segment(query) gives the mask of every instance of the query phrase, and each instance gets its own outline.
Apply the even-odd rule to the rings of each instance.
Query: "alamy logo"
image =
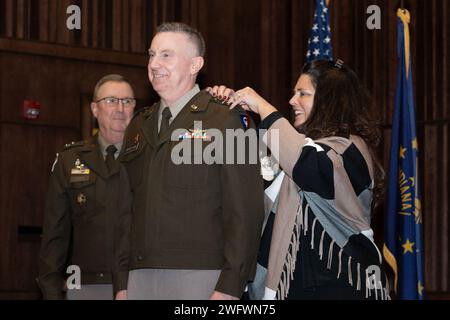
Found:
[[[185,164],[257,164],[259,159],[264,158],[268,153],[267,147],[262,138],[267,133],[267,138],[271,140],[271,152],[272,156],[278,159],[279,153],[279,134],[278,130],[256,130],[252,128],[247,130],[239,129],[227,129],[223,132],[217,129],[211,129],[203,130],[202,121],[194,121],[194,128],[189,130],[185,129],[177,129],[172,132],[171,141],[178,142],[172,149],[171,156],[172,163],[176,165]]]
[[[367,288],[372,290],[373,289],[380,290],[384,287],[382,287],[381,276],[381,271],[378,265],[370,265],[366,270],[366,284]]]
[[[366,13],[371,15],[367,18],[367,20],[366,25],[369,30],[373,30],[375,29],[380,30],[381,28],[381,10],[379,6],[377,5],[371,5],[367,8]]]
[[[81,28],[81,10],[79,6],[75,5],[71,5],[67,7],[66,13],[71,15],[67,18],[66,25],[69,30],[76,30],[74,29],[80,30]]]
[[[66,273],[70,275],[69,276],[66,281],[68,290],[74,290],[72,289],[80,290],[81,288],[81,270],[79,266],[75,265],[71,265],[67,267]]]

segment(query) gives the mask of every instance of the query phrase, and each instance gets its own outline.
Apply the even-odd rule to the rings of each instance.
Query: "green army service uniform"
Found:
[[[66,275],[66,268],[70,265],[78,266],[81,271],[81,287],[94,284],[98,285],[113,284],[114,294],[111,289],[111,300],[117,291],[126,289],[128,273],[127,241],[123,226],[129,225],[131,202],[127,173],[118,160],[113,160],[111,168],[107,167],[100,146],[99,137],[95,136],[88,141],[68,144],[58,156],[53,166],[48,188],[42,241],[39,262],[39,271],[38,284],[42,291],[44,299],[63,299],[64,280],[70,273]]]
[[[128,126],[120,158],[128,172],[133,198],[133,210],[131,227],[130,270],[166,269],[171,270],[219,270],[220,274],[213,290],[239,297],[241,296],[247,283],[254,275],[257,253],[264,214],[263,203],[263,183],[260,173],[259,163],[249,164],[207,164],[202,161],[202,151],[211,143],[206,134],[208,129],[218,129],[223,135],[225,144],[225,129],[243,129],[242,118],[243,110],[239,108],[230,111],[228,107],[221,104],[204,91],[196,94],[174,118],[169,127],[169,132],[158,137],[158,112],[162,101],[139,113]],[[175,164],[170,156],[178,144],[178,139],[187,139],[193,143],[200,140],[201,151],[194,149],[190,156],[192,161],[203,162],[199,164]],[[182,129],[179,136],[175,134],[176,142],[171,139],[172,132],[177,129]],[[193,121],[201,121],[202,130],[195,130]]]

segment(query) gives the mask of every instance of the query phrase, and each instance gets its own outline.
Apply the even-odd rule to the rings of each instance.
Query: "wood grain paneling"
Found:
[[[149,31],[155,30],[150,26],[156,27],[155,20],[159,23],[160,19],[150,19],[154,16],[163,17],[173,19],[174,5],[167,5],[165,1],[135,0],[41,0],[1,0],[0,25],[0,37],[9,37],[18,39],[33,40],[76,46],[111,49],[128,52],[137,52],[142,53],[146,51]],[[82,30],[69,30],[66,26],[66,22],[69,16],[66,12],[69,5],[77,5],[81,8]],[[159,8],[154,13],[152,8]]]
[[[4,6],[5,8],[4,13],[5,15],[2,20],[3,21],[5,26],[4,29],[4,35],[7,37],[13,37],[14,35],[14,29],[13,25],[14,21],[14,7],[15,3],[14,0],[4,0]]]
[[[27,126],[2,123],[0,128],[1,132],[1,139],[0,146],[2,157],[1,168],[2,176],[0,189],[2,194],[0,232],[2,247],[2,253],[0,257],[0,265],[2,270],[0,277],[1,291],[36,291],[35,278],[37,274],[37,256],[39,249],[39,237],[32,241],[27,241],[18,235],[18,225],[35,226],[42,226],[42,220],[48,175],[55,156],[55,150],[59,150],[63,144],[68,141],[77,140],[78,136],[77,130],[49,127]],[[7,153],[13,155],[8,157]]]
[[[0,155],[0,221],[0,295],[12,298],[28,298],[38,297],[38,291],[34,280],[37,274],[37,257],[40,241],[39,236],[24,236],[18,234],[18,226],[27,226],[38,227],[42,225],[45,196],[49,172],[56,152],[60,150],[65,143],[78,140],[87,134],[92,121],[89,117],[89,104],[95,83],[104,75],[110,73],[119,73],[129,79],[139,100],[139,107],[149,105],[151,101],[145,64],[147,56],[118,52],[109,53],[100,50],[81,48],[72,51],[68,46],[49,44],[42,44],[29,41],[0,39]],[[22,119],[21,114],[22,102],[26,99],[32,99],[41,102],[41,113],[39,119],[33,121]]]

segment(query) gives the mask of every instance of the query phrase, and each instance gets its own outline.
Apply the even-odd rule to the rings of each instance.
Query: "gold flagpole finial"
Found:
[[[404,40],[405,52],[406,74],[406,78],[410,77],[409,76],[409,71],[410,49],[410,38],[409,25],[411,18],[410,19],[410,14],[408,10],[399,8],[397,11],[397,15],[401,20],[403,24],[404,28]]]

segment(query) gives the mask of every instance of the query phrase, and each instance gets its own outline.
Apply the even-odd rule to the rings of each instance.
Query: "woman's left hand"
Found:
[[[247,87],[242,89],[238,90],[231,96],[229,100],[231,103],[230,109],[232,109],[236,106],[239,105],[245,110],[254,112],[259,114],[262,120],[272,112],[277,111],[275,107],[274,107],[263,98],[250,87]]]

